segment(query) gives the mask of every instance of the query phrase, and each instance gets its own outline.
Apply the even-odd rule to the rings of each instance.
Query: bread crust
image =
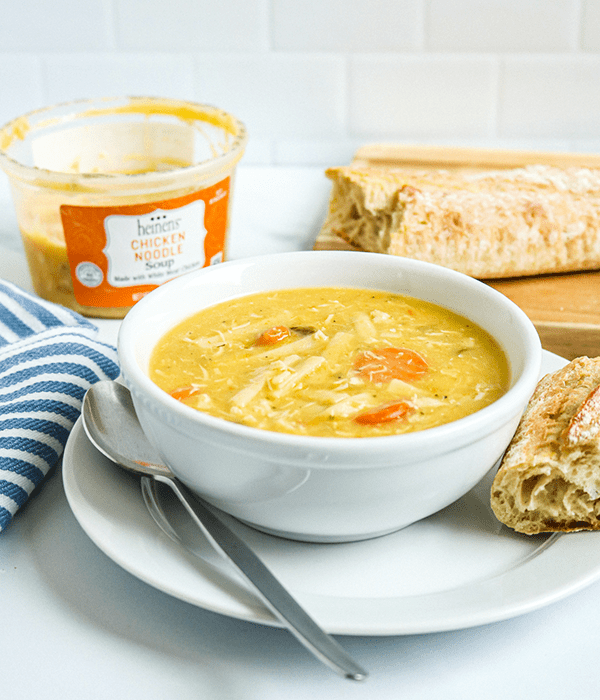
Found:
[[[600,530],[600,358],[579,357],[572,361],[563,368],[542,378],[536,388],[498,470],[491,488],[491,506],[497,518],[503,523],[519,532],[530,534],[561,531]]]
[[[414,170],[347,166],[327,169],[326,174],[333,182],[328,213],[321,232],[322,236],[337,236],[358,249],[419,259],[443,265],[481,279],[501,278],[595,269],[600,268],[600,171],[583,168],[560,168],[538,165],[516,169],[473,173],[438,170]]]

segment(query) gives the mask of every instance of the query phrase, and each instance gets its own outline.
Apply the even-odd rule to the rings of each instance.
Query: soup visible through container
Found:
[[[84,315],[121,319],[140,298],[160,285],[180,275],[225,260],[235,168],[244,151],[247,136],[244,125],[228,113],[212,106],[165,98],[125,97],[81,100],[36,110],[0,127],[0,165],[9,176],[17,218],[35,292],[44,299],[67,306]]]
[[[494,402],[508,390],[509,370],[503,351],[489,334],[469,320],[435,304],[388,292],[350,288],[308,288],[282,290],[245,296],[204,309],[171,329],[156,345],[150,361],[150,378],[172,397],[198,410],[229,421],[265,430],[324,437],[362,437],[391,435],[426,429],[460,419]]]

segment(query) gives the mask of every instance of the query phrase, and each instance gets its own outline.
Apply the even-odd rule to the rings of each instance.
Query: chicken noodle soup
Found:
[[[304,435],[338,437],[382,436],[421,430],[453,421],[479,410],[499,398],[508,388],[508,368],[506,358],[497,343],[483,330],[465,318],[432,303],[388,292],[349,288],[308,288],[283,290],[245,296],[207,308],[176,326],[161,339],[151,356],[150,377],[159,387],[193,408],[227,420],[262,429]]]

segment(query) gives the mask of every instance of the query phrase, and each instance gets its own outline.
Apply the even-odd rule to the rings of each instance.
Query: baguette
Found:
[[[594,269],[600,268],[600,171],[583,168],[561,168],[538,165],[516,169],[473,173],[437,170],[413,170],[346,166],[327,169],[326,174],[333,182],[328,213],[320,234],[322,238],[338,237],[360,250],[410,257],[443,265],[480,279],[502,278]]]
[[[538,384],[502,461],[491,488],[491,506],[496,516],[501,522],[519,532],[529,534],[561,531],[600,530],[600,358],[579,357],[563,368],[542,378]]]

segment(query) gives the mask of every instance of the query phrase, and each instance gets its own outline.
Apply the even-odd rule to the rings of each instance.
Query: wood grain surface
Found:
[[[600,271],[585,272],[485,281],[523,309],[537,328],[544,348],[568,359],[583,355],[600,356]],[[563,167],[574,166],[600,168],[600,155],[462,148],[451,148],[432,146],[407,146],[392,144],[374,144],[364,146],[356,152],[352,164],[385,167],[425,167],[470,170],[519,167],[529,164],[545,164]],[[323,250],[358,250],[335,236],[319,234],[313,248]]]

